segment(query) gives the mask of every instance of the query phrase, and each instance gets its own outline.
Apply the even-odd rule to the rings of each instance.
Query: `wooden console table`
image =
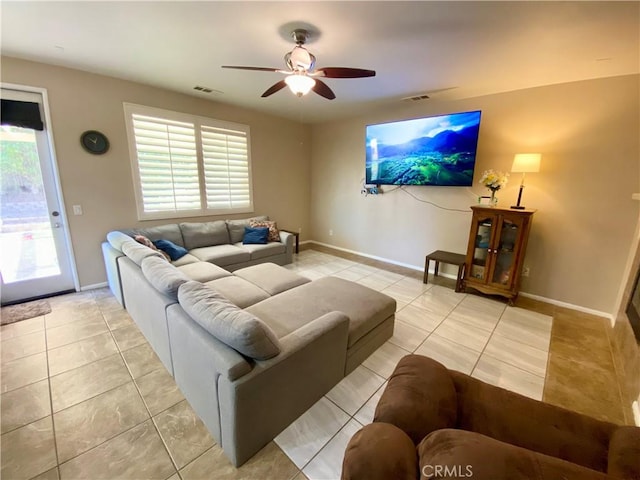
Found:
[[[429,263],[431,260],[435,261],[434,276],[438,276],[439,264],[441,262],[458,266],[458,270],[455,291],[459,293],[463,289],[462,284],[464,272],[465,270],[466,256],[462,254],[454,253],[445,251],[437,250],[426,256],[423,283],[428,283],[428,275]]]

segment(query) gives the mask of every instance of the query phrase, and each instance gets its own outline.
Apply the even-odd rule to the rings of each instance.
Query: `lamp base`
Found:
[[[514,209],[523,210],[526,208],[523,206],[515,205],[517,206],[512,206],[509,208]]]

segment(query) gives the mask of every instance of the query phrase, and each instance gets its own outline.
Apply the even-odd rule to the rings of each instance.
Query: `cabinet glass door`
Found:
[[[488,263],[490,258],[489,254],[492,237],[492,232],[496,219],[492,216],[478,219],[475,231],[475,241],[469,277],[476,279],[483,282],[486,280],[489,269]]]
[[[522,219],[509,219],[503,218],[499,226],[498,237],[496,243],[497,254],[491,282],[502,286],[509,286],[512,282],[515,270],[517,255],[517,247],[519,244],[519,236],[522,230]]]

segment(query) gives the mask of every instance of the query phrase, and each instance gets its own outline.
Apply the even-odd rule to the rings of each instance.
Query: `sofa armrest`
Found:
[[[285,245],[285,259],[284,264],[292,263],[293,259],[294,247],[294,235],[288,232],[280,230],[279,233],[281,242]]]
[[[375,422],[360,429],[351,439],[346,448],[342,468],[341,480],[386,480],[390,479],[403,480],[414,480],[419,477],[418,472],[418,460],[414,443],[400,428],[387,423]]]
[[[109,287],[112,293],[120,304],[124,307],[124,302],[119,268],[118,263],[118,258],[125,256],[122,252],[113,247],[109,242],[102,242],[102,250],[106,273]]]
[[[173,368],[175,381],[191,406],[202,420],[217,442],[221,442],[220,425],[221,421],[219,413],[218,396],[218,381],[221,376],[234,380],[251,371],[252,366],[243,356],[211,335],[191,318],[178,303],[168,306],[166,311]]]
[[[611,475],[632,480],[640,480],[640,428],[631,426],[619,426],[613,433],[609,442],[608,465],[607,472]]]
[[[294,239],[294,235],[288,232],[282,231],[284,230],[279,230],[280,241],[284,244],[287,250],[288,251],[293,249]]]
[[[345,369],[349,318],[341,312],[329,312],[280,339],[282,352],[271,359],[255,362],[253,370],[235,381],[220,377],[218,386],[222,437],[221,446],[234,465],[240,465],[270,441],[316,402],[343,378]]]
[[[418,355],[407,355],[399,361],[377,405],[373,422],[384,422],[393,424],[403,430],[413,441],[417,445],[425,436],[433,431],[444,428],[455,428],[457,416],[457,396],[455,387],[448,370],[441,364],[432,359]]]

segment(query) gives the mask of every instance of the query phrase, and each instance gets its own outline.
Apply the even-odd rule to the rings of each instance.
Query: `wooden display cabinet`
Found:
[[[486,294],[495,294],[507,297],[511,306],[516,299],[519,291],[522,268],[533,215],[536,210],[519,210],[480,206],[471,206],[473,213],[466,259],[463,286],[475,289]]]

